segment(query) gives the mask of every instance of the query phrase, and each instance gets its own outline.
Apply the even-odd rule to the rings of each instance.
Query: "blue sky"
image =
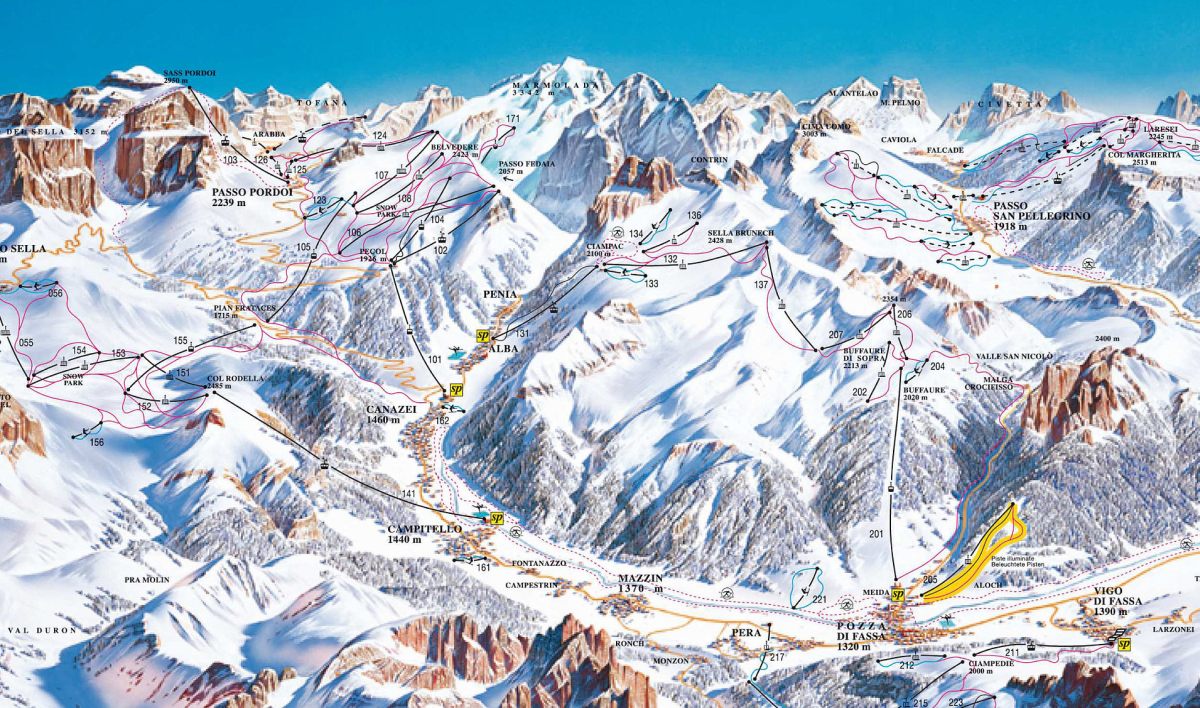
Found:
[[[341,89],[354,109],[407,99],[426,83],[441,83],[466,96],[478,93],[502,78],[572,54],[607,70],[615,82],[637,70],[653,75],[675,94],[689,98],[717,81],[743,91],[781,89],[793,100],[808,98],[862,74],[877,83],[892,73],[921,79],[936,111],[943,112],[978,94],[990,81],[1005,81],[1051,93],[1065,87],[1087,107],[1113,112],[1154,110],[1160,99],[1183,88],[1200,93],[1200,33],[1194,32],[1195,3],[1088,2],[1058,6],[1051,2],[955,3],[825,1],[819,4],[743,1],[726,3],[647,0],[638,3],[452,2],[292,2],[275,5],[207,0],[176,11],[170,4],[118,3],[24,3],[9,12],[6,59],[0,67],[0,93],[22,91],[57,97],[74,85],[93,84],[110,70],[143,63],[154,68],[213,68],[219,76],[195,84],[203,92],[220,96],[233,86],[255,91],[270,83],[286,93],[307,94],[326,79]]]

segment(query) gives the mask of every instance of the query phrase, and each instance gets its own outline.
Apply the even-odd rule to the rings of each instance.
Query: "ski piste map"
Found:
[[[52,60],[69,79],[55,94],[31,63],[5,70],[0,129],[0,704],[32,706],[790,707],[811,706],[1200,706],[1200,480],[1200,97],[1146,75],[1160,101],[1111,99],[1098,109],[1064,90],[1018,86],[989,68],[981,95],[928,95],[918,79],[884,73],[794,95],[774,87],[769,72],[725,86],[719,67],[691,60],[696,92],[637,70],[617,74],[572,56],[509,66],[479,49],[476,88],[459,94],[403,60],[376,68],[422,89],[343,92],[329,82],[360,62],[331,60],[329,74],[217,55],[235,49],[210,46],[160,60],[156,41],[132,41],[147,59],[115,69],[83,54]],[[724,9],[732,22],[770,23],[767,8]],[[456,77],[456,48],[428,50]],[[629,57],[662,57],[631,38]],[[318,32],[310,51],[342,51]]]

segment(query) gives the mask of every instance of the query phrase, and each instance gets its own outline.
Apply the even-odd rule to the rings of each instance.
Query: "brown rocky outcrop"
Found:
[[[499,223],[516,221],[515,211],[512,202],[507,196],[501,194],[492,200],[486,214],[485,222],[488,227]]]
[[[455,692],[449,693],[444,692],[434,693],[419,689],[408,696],[404,704],[405,708],[484,708],[483,704],[473,699],[462,696]]]
[[[423,128],[435,122],[446,115],[462,107],[465,103],[465,98],[458,96],[451,96],[446,89],[446,95],[423,95],[418,98],[428,101],[425,111],[417,123],[417,128]]]
[[[425,617],[392,629],[390,633],[343,647],[322,671],[317,686],[327,685],[350,670],[363,670],[364,676],[382,684],[406,685],[414,689],[406,705],[473,707],[481,704],[455,692],[457,679],[491,686],[503,682],[509,689],[499,705],[503,708],[558,708],[569,705],[591,708],[655,708],[657,697],[647,676],[617,661],[615,646],[607,632],[584,625],[572,616],[567,616],[560,625],[532,639],[510,635],[503,627],[481,627],[465,614],[448,618]],[[417,666],[397,657],[411,656],[410,649],[424,654],[425,664]]]
[[[1188,123],[1194,123],[1200,120],[1200,96],[1190,95],[1185,90],[1180,90],[1173,96],[1167,97],[1158,105],[1157,114],[1173,118],[1178,121]]]
[[[964,330],[975,336],[981,335],[991,320],[991,310],[986,302],[975,300],[966,300],[949,303],[944,310],[944,317],[947,322],[956,318]]]
[[[588,225],[594,227],[599,227],[611,220],[624,218],[643,205],[656,203],[662,199],[666,193],[679,186],[674,167],[667,159],[657,157],[647,162],[635,156],[628,156],[606,180],[604,188],[596,197],[588,213]]]
[[[0,96],[0,204],[19,201],[81,214],[89,214],[99,202],[100,194],[94,174],[94,153],[75,132],[73,118],[67,106],[22,93]]]
[[[1155,173],[1147,180],[1146,188],[1152,190],[1172,191],[1179,192],[1200,190],[1200,178],[1194,177],[1178,176],[1166,175]]]
[[[455,677],[452,670],[446,666],[437,665],[422,667],[407,683],[417,689],[439,690],[455,687]]]
[[[231,697],[225,704],[226,708],[262,708],[268,704],[271,694],[278,689],[281,678],[272,668],[264,668],[258,673],[253,681],[240,693]],[[287,676],[287,670],[285,670],[283,680],[294,677],[295,673],[292,669],[292,676]]]
[[[468,116],[463,122],[462,132],[466,135],[474,135],[478,133],[486,126],[497,121],[500,117],[495,110],[488,110]]]
[[[708,187],[717,187],[721,185],[721,180],[717,174],[712,170],[708,168],[692,168],[685,172],[682,177],[687,182]]]
[[[214,105],[209,108],[206,115],[186,91],[177,91],[160,100],[129,112],[125,116],[123,130],[117,145],[117,175],[133,197],[142,199],[187,188],[202,188],[219,167],[218,148],[213,142],[211,120],[221,134],[236,138],[234,128],[223,108]]]
[[[887,284],[894,288],[899,288],[899,294],[907,298],[915,296],[922,285],[947,297],[959,301],[969,300],[969,295],[944,275],[921,268],[911,270],[901,261],[890,258],[880,260],[876,270]]]
[[[315,509],[307,516],[292,520],[290,526],[286,528],[281,528],[289,539],[296,541],[305,541],[318,540],[321,536],[320,529],[320,525]]]
[[[328,684],[343,674],[355,669],[364,668],[366,676],[377,683],[386,684],[390,683],[401,684],[405,683],[415,675],[419,668],[396,658],[388,649],[373,643],[361,643],[343,647],[322,672],[317,682],[318,687]]]
[[[419,651],[424,651],[429,662],[450,667],[458,677],[474,682],[493,683],[508,675],[525,659],[529,644],[529,639],[513,637],[503,628],[486,627],[481,629],[473,619],[463,614],[449,619],[423,618],[397,629],[393,636],[398,643]]]
[[[738,189],[744,191],[763,184],[752,169],[739,160],[735,160],[733,165],[728,173],[727,178],[732,185]]]
[[[199,415],[190,419],[185,426],[186,429],[194,429],[198,427],[205,429],[210,425],[218,427],[225,427],[225,421],[219,409],[212,408]]]
[[[1065,91],[1060,91],[1050,102],[1050,107],[1054,110],[1062,112],[1073,111],[1079,110],[1079,104],[1075,98]]]
[[[1137,708],[1138,704],[1132,693],[1115,680],[1113,667],[1093,668],[1082,662],[1070,662],[1064,667],[1062,676],[1042,675],[1036,678],[1023,679],[1015,678],[1009,680],[1008,689],[1021,697],[1020,705],[1049,705],[1066,707],[1115,708]]]
[[[43,432],[40,422],[32,419],[16,401],[4,390],[0,388],[0,442],[3,446],[4,454],[11,460],[16,460],[25,450],[41,456],[45,456],[45,448]]]
[[[654,708],[657,704],[657,696],[647,676],[617,661],[614,645],[607,632],[583,625],[569,614],[559,626],[535,639],[530,649],[530,657],[521,669],[522,683],[510,689],[501,702],[500,708],[548,708],[570,705],[584,705],[594,708]]]
[[[675,176],[674,167],[666,158],[656,157],[647,163],[635,156],[629,156],[607,180],[604,187],[627,187],[649,191],[652,202],[657,202],[667,192],[679,186]]]
[[[454,96],[448,88],[430,85],[418,92],[414,100],[390,107],[382,106],[377,110],[372,120],[379,119],[373,126],[373,130],[381,130],[391,138],[401,138],[424,128],[465,105],[466,99],[460,96]],[[479,137],[482,129],[498,120],[499,116],[494,110],[488,110],[466,117],[461,126],[462,135]]]
[[[344,143],[334,150],[326,161],[324,167],[331,168],[366,154],[360,140],[352,139]]]
[[[1044,369],[1042,380],[1030,395],[1022,415],[1022,427],[1048,436],[1051,442],[1056,443],[1075,430],[1088,426],[1122,434],[1128,433],[1128,425],[1121,412],[1146,399],[1146,395],[1129,373],[1128,362],[1134,360],[1153,366],[1158,366],[1132,348],[1118,349],[1107,347],[1090,353],[1081,366],[1070,364],[1050,364]],[[1084,440],[1091,443],[1091,435],[1086,435]]]
[[[244,691],[245,683],[237,677],[231,666],[223,662],[213,662],[184,688],[172,704],[178,706],[207,706],[218,705],[227,699],[232,699]]]

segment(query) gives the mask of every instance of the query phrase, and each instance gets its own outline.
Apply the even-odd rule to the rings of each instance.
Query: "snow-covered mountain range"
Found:
[[[1195,704],[1199,647],[1190,638],[1200,599],[1193,540],[1200,527],[1200,384],[1193,362],[1200,349],[1200,115],[1185,90],[1151,112],[1112,116],[1081,107],[1073,97],[997,83],[938,118],[916,78],[862,79],[798,101],[772,89],[743,94],[718,83],[689,101],[645,73],[615,81],[603,70],[571,58],[508,77],[474,98],[431,84],[407,102],[390,97],[357,114],[330,83],[301,98],[272,89],[210,93],[136,66],[59,97],[0,96],[0,469],[0,619],[0,697],[15,705],[449,706],[868,705],[965,704],[989,695],[996,705],[1083,705],[1103,693],[1150,705]],[[1002,551],[985,543],[1011,503],[1020,509]],[[972,578],[944,601],[920,598],[963,574]]]

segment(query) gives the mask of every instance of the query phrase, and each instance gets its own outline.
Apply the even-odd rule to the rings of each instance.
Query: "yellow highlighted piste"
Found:
[[[1003,513],[986,531],[971,557],[971,561],[961,568],[949,578],[921,596],[927,602],[941,601],[956,596],[970,587],[988,565],[994,556],[1007,547],[1025,538],[1026,534],[1026,524],[1018,517],[1018,508],[1016,502],[1011,502]]]

